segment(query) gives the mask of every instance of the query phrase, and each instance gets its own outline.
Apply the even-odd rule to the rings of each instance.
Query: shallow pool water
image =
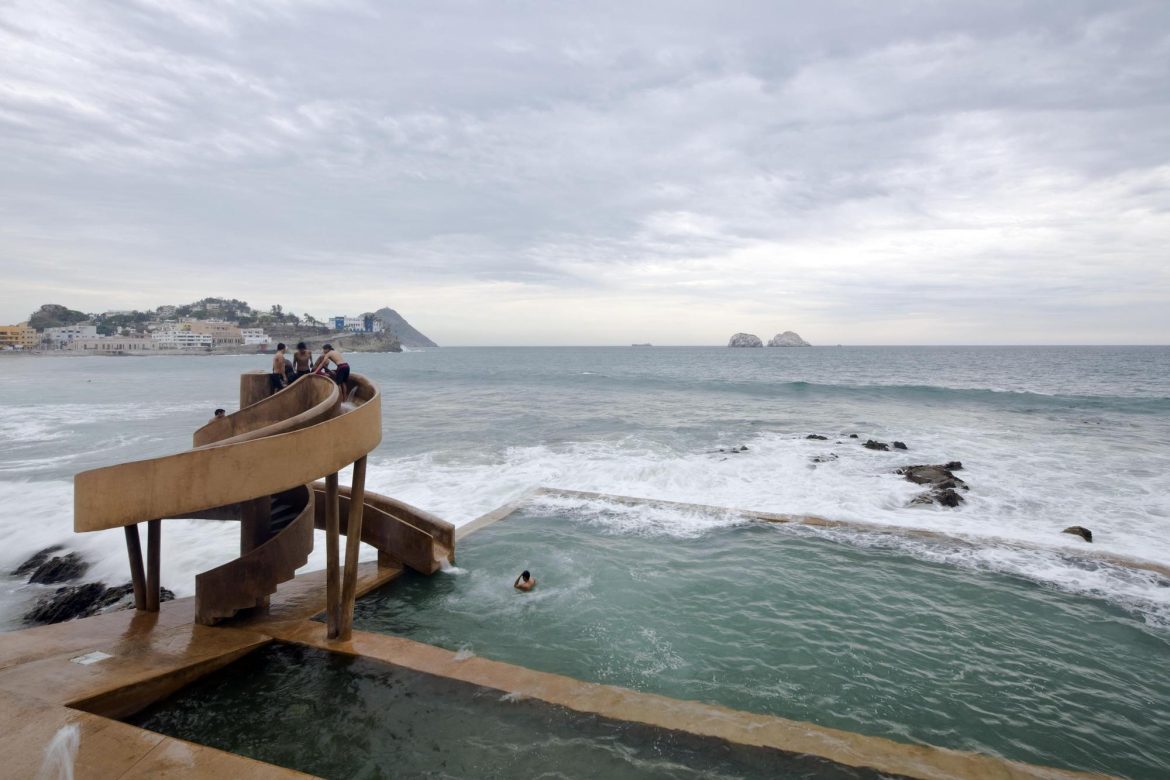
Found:
[[[421,673],[367,659],[347,657],[301,646],[276,644],[208,676],[130,720],[141,727],[328,778],[616,778],[804,778],[820,780],[878,780],[879,775],[804,756],[742,746],[668,730],[609,720],[530,700],[514,700],[498,691]]]
[[[1034,763],[1115,773],[1134,778],[1165,778],[1170,772],[1170,645],[1166,636],[1104,601],[1070,595],[1018,578],[933,563],[885,549],[839,543],[802,528],[753,522],[693,524],[688,534],[666,533],[624,511],[572,514],[531,507],[460,541],[457,568],[428,577],[410,574],[358,602],[356,628],[388,633],[585,680],[710,702],[894,739],[985,752]],[[531,569],[539,584],[528,594],[511,588],[521,569]]]

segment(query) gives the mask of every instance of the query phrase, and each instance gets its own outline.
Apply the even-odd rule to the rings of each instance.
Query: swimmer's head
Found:
[[[305,342],[301,341],[302,342],[298,342],[297,347],[296,345],[297,350],[305,350],[306,346]]]
[[[286,345],[283,343],[278,343],[277,345],[277,349],[278,351],[286,349]]]
[[[521,579],[527,582],[531,577],[529,570],[524,570],[521,575]]]
[[[214,417],[219,418],[225,416],[225,410],[221,408],[214,409]]]

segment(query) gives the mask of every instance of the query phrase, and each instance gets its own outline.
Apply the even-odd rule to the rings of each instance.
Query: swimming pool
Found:
[[[277,643],[257,651],[133,717],[131,722],[144,728],[328,778],[596,778],[804,778],[822,780],[878,780],[879,774],[818,759],[583,714],[534,700],[515,698],[493,690],[364,658],[352,658],[303,646]]]
[[[572,677],[790,718],[865,734],[994,754],[1027,762],[1156,779],[1170,773],[1170,685],[1164,673],[1170,658],[1168,637],[1107,602],[1070,595],[1021,578],[933,563],[893,550],[844,544],[800,527],[696,518],[684,534],[656,523],[652,510],[632,508],[565,511],[537,504],[461,540],[456,570],[426,578],[409,574],[358,602],[355,626]],[[531,568],[540,584],[527,595],[510,587],[518,571]]]

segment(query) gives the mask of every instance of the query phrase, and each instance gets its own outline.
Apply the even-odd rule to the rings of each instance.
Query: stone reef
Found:
[[[759,337],[753,334],[741,333],[736,333],[729,339],[728,347],[763,347],[763,342]]]
[[[785,331],[774,336],[768,343],[768,347],[809,347],[812,345],[802,339],[798,334],[793,331]]]

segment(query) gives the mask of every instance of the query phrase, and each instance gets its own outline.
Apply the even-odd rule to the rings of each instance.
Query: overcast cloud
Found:
[[[21,321],[42,302],[88,310],[144,308],[217,294],[322,316],[393,306],[440,344],[719,344],[741,329],[765,337],[793,328],[815,343],[1168,343],[1170,337],[1170,2],[1045,2],[503,2],[333,3],[291,0],[144,0],[117,3],[4,0],[0,13],[0,322]]]

